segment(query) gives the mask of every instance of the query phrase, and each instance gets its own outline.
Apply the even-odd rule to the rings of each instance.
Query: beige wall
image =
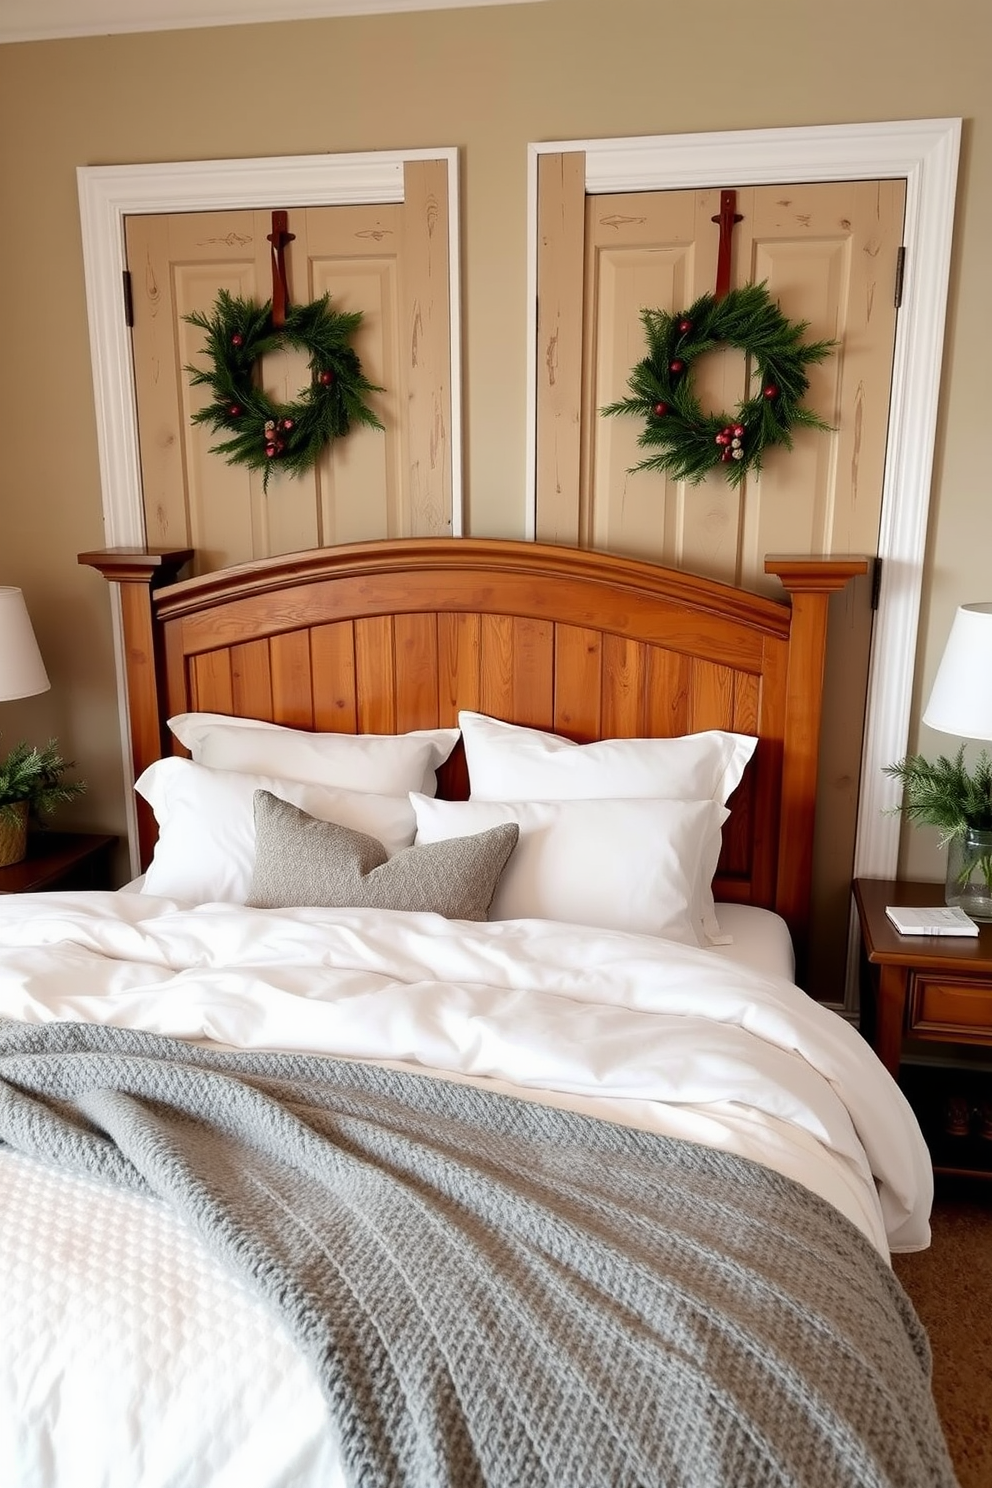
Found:
[[[981,0],[830,0],[776,0],[746,11],[726,0],[676,7],[658,0],[546,0],[542,4],[0,45],[0,309],[4,350],[1,360],[0,581],[24,587],[52,678],[51,693],[0,711],[4,743],[56,734],[91,785],[90,793],[61,817],[66,824],[120,830],[124,824],[110,611],[102,579],[76,564],[76,552],[103,542],[75,169],[82,165],[455,145],[461,149],[465,453],[468,530],[477,535],[518,536],[524,531],[526,151],[528,141],[953,116],[964,118],[963,150],[914,718],[919,712],[957,602],[992,598],[991,386],[985,363],[992,338],[992,91],[992,6]],[[931,832],[904,832],[904,866],[916,876],[940,877],[943,866]],[[933,754],[957,741],[915,729],[909,745]]]

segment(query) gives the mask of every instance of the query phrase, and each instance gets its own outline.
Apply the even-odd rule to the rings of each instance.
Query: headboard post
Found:
[[[843,589],[850,580],[867,572],[870,560],[863,556],[795,557],[772,557],[765,558],[765,572],[778,576],[792,600],[782,791],[781,843],[776,894],[777,909],[792,927],[800,982],[804,973],[807,948],[809,904],[813,857],[813,832],[809,807],[816,799],[822,703],[822,686],[810,686],[810,679],[822,679],[825,662],[829,596]]]
[[[183,566],[193,558],[193,549],[119,547],[80,553],[78,563],[95,568],[115,587],[120,599],[120,619],[123,637],[129,731],[133,779],[162,754],[162,665],[157,627],[153,624],[152,591],[175,580]],[[136,804],[141,863],[149,861],[157,830],[150,807],[139,797]]]

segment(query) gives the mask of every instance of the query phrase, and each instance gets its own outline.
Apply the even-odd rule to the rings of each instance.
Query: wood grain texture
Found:
[[[321,732],[357,732],[355,644],[354,627],[351,621],[312,627],[310,633],[313,668],[314,709],[314,727]]]
[[[582,319],[584,256],[585,154],[581,152],[543,154],[538,161],[538,213],[541,245],[537,268],[536,476],[538,538],[544,541],[570,543],[578,542],[578,510],[572,495],[579,490],[582,395]]]
[[[398,531],[424,535],[450,533],[452,521],[451,387],[448,240],[447,236],[448,174],[445,160],[405,162],[403,232],[399,285],[401,335],[399,353],[406,366],[406,400],[407,474],[400,484],[402,507]]]
[[[172,581],[194,557],[192,548],[119,547],[79,553],[78,563],[95,568],[118,587],[127,677],[128,718],[135,780],[142,769],[164,751],[167,713],[162,706],[167,661],[163,652],[162,639],[151,608],[154,589]],[[136,817],[141,861],[149,859],[158,832],[151,808],[143,798],[136,797]]]

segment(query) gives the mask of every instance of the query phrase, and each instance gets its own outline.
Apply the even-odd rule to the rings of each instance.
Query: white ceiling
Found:
[[[0,43],[131,32],[156,31],[226,25],[477,6],[497,4],[541,3],[541,0],[0,0]]]

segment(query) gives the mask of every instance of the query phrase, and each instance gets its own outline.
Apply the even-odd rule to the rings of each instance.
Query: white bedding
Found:
[[[785,919],[774,912],[744,904],[717,903],[716,907],[717,921],[727,942],[713,944],[711,951],[738,965],[790,981],[794,981],[796,968],[794,948]]]
[[[792,1176],[841,1209],[883,1252],[926,1246],[933,1180],[926,1148],[903,1096],[855,1030],[754,960],[789,961],[778,931],[751,939],[735,906],[732,947],[706,951],[648,938],[540,922],[451,923],[434,916],[317,910],[248,911],[229,905],[186,907],[144,894],[27,895],[0,901],[0,1014],[32,1021],[67,1019],[109,1022],[231,1047],[300,1050],[391,1062],[729,1149]],[[0,1273],[5,1279],[4,1327],[0,1332],[0,1481],[24,1488],[228,1488],[323,1488],[341,1481],[315,1382],[277,1324],[160,1205],[63,1175],[0,1150]]]

